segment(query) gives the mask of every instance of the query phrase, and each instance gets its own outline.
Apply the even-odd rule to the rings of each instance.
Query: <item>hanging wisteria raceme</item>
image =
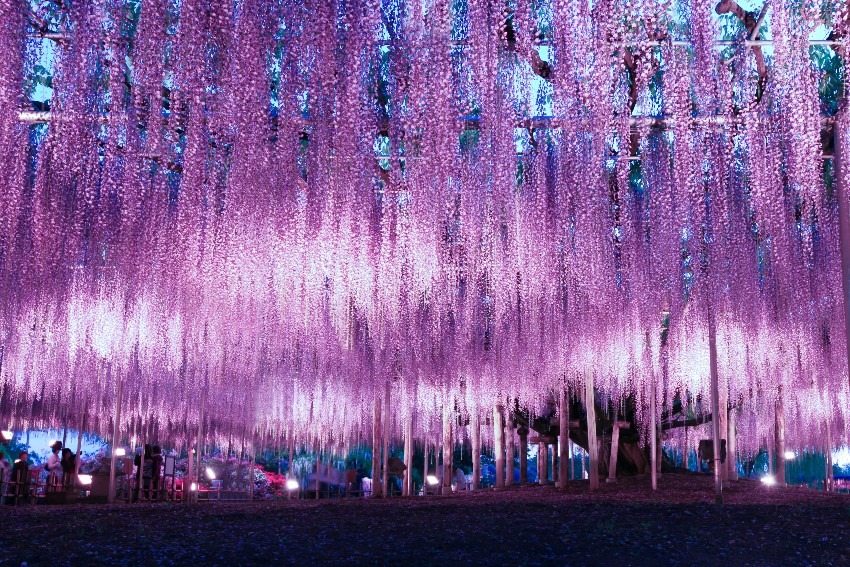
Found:
[[[850,167],[835,171],[832,138],[850,156],[846,92],[838,89],[833,111],[823,100],[826,59],[841,78],[849,15],[841,2],[771,2],[766,17],[742,22],[730,1],[475,2],[467,1],[111,0],[33,3],[30,13],[8,0],[0,2],[0,151],[5,156],[0,211],[0,416],[16,428],[68,425],[107,434],[119,406],[121,433],[182,445],[200,432],[221,444],[262,438],[342,446],[370,438],[376,404],[390,399],[389,432],[397,440],[411,418],[416,436],[438,440],[448,412],[460,425],[501,405],[546,416],[564,386],[577,397],[592,378],[600,407],[619,408],[630,398],[646,434],[653,389],[664,416],[679,402],[693,415],[710,414],[709,337],[715,323],[722,405],[737,413],[740,449],[755,452],[774,434],[776,407],[783,407],[790,443],[819,448],[827,425],[837,443],[846,442],[850,415],[836,188],[850,186]],[[18,116],[32,101],[34,68],[50,73],[47,124],[26,125]],[[832,47],[809,45],[831,31]]]

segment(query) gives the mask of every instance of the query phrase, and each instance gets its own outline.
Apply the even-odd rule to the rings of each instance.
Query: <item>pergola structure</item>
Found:
[[[571,426],[585,428],[594,485],[600,416],[638,431],[655,461],[657,441],[686,451],[699,440],[670,434],[678,426],[711,424],[718,491],[730,468],[719,463],[722,438],[733,455],[751,454],[770,444],[827,449],[847,442],[850,395],[847,339],[850,334],[850,222],[845,193],[850,173],[840,160],[850,149],[845,61],[850,22],[845,2],[778,0],[747,8],[735,2],[512,0],[495,4],[471,1],[105,0],[78,2],[0,0],[0,150],[5,159],[0,209],[0,416],[16,429],[65,425],[120,439],[158,439],[178,446],[306,443],[339,451],[370,438],[386,469],[388,443],[403,440],[407,459],[414,439],[439,444],[450,468],[453,444],[468,438],[479,457],[482,442],[494,446],[499,465],[512,467],[517,420],[557,424],[563,465]]]

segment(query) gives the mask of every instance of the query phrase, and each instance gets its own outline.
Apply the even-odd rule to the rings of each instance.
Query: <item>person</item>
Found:
[[[76,469],[75,456],[68,447],[62,449],[60,465],[66,485],[71,485],[74,474]]]
[[[60,483],[62,479],[62,467],[59,453],[62,448],[62,442],[56,440],[51,446],[52,454],[48,457],[45,469],[48,473],[54,477],[56,483]]]
[[[13,503],[17,504],[22,498],[24,502],[28,501],[29,493],[29,485],[30,479],[28,463],[28,455],[27,451],[21,451],[17,459],[13,465],[11,475],[11,482],[15,483],[14,496]]]
[[[456,491],[465,491],[467,488],[467,484],[466,477],[462,469],[455,467],[454,478],[456,485]]]

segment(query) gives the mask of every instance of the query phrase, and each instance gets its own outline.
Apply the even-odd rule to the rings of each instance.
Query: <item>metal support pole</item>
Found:
[[[722,504],[721,448],[720,413],[717,360],[716,325],[713,308],[709,305],[708,312],[708,333],[712,414],[713,448],[713,469],[715,488],[715,500],[717,504]]]
[[[122,381],[119,375],[117,379],[117,387],[115,404],[113,430],[111,439],[112,447],[110,461],[111,465],[110,470],[108,500],[108,504],[113,504],[115,496],[115,485],[117,458],[116,451],[119,442],[120,428],[121,401],[122,389]]]

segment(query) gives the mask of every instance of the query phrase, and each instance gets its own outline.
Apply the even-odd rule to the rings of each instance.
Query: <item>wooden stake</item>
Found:
[[[653,491],[657,491],[658,470],[659,466],[658,450],[657,405],[657,390],[655,382],[655,373],[653,369],[651,375],[652,379],[650,400],[651,422],[651,485]],[[617,433],[619,438],[619,427]]]

